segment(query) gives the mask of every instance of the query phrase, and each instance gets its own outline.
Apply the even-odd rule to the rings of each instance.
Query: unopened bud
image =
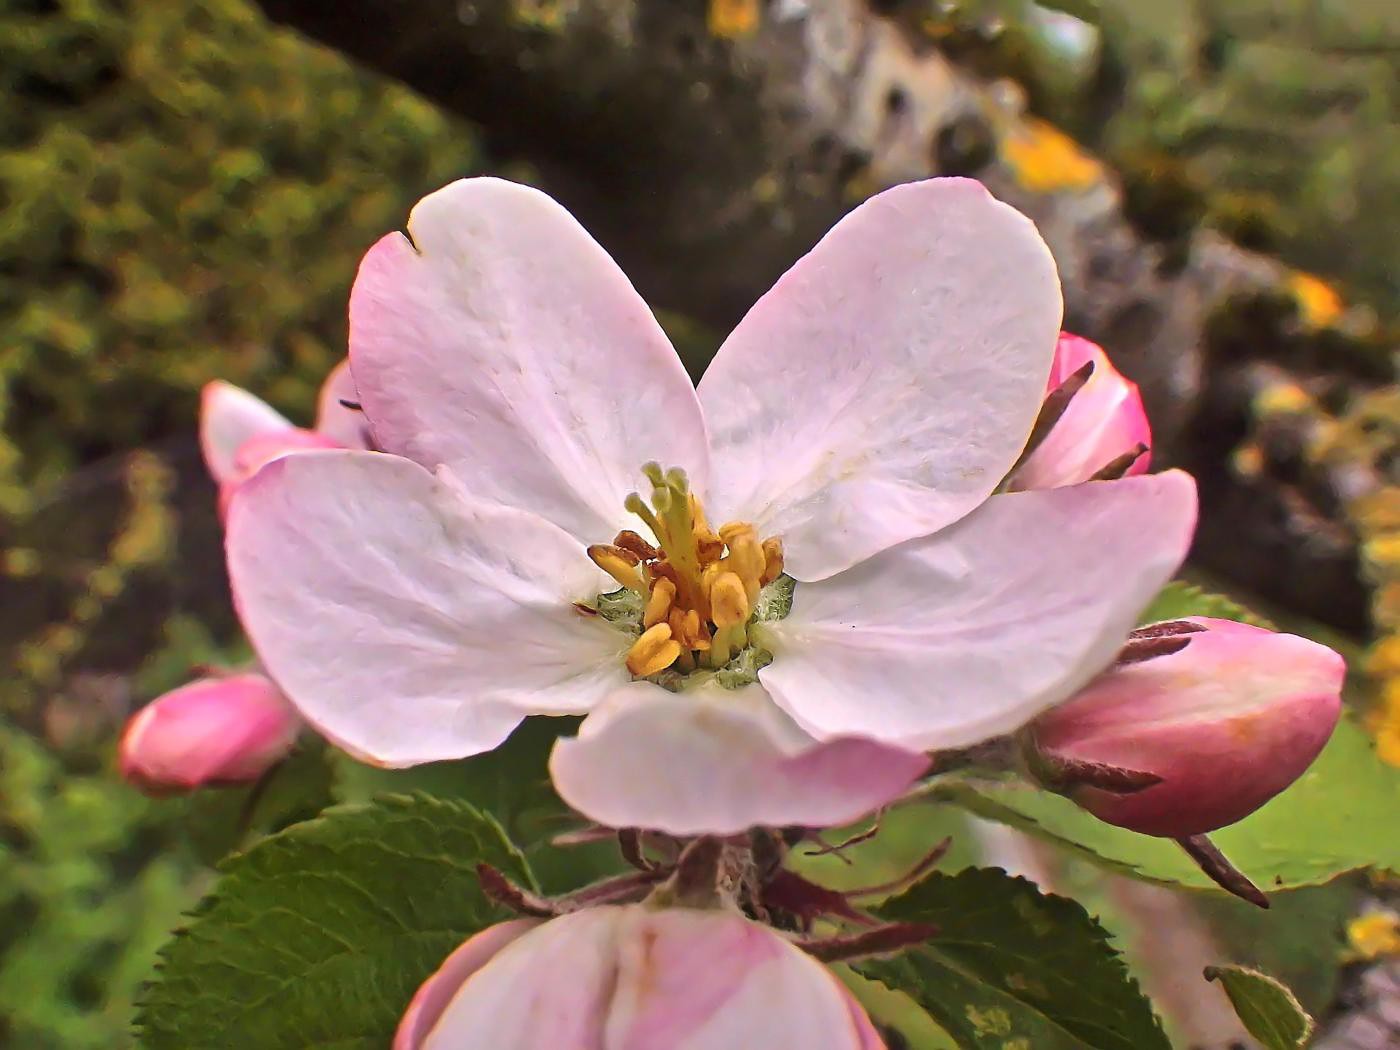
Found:
[[[248,673],[201,679],[174,690],[149,703],[130,719],[118,750],[121,775],[132,784],[151,794],[168,794],[213,785],[249,783],[256,780],[292,750],[302,722],[276,686],[261,674]]]
[[[1019,490],[1053,488],[1076,484],[1111,474],[1116,477],[1145,473],[1150,465],[1151,432],[1138,388],[1114,368],[1102,348],[1077,336],[1061,333],[1048,383],[1045,413],[1056,416],[1039,420],[1025,456],[1012,475],[1012,487]],[[1073,393],[1067,399],[1055,397],[1062,390]]]
[[[485,929],[461,945],[419,989],[398,1028],[392,1050],[445,1050],[457,1047],[511,1047],[536,1046],[662,1048],[800,1047],[827,1050],[883,1050],[885,1045],[860,1005],[824,965],[780,934],[730,909],[612,905],[585,908],[547,920],[518,919]]]
[[[1138,632],[1140,643],[1186,638],[1180,649],[1119,663],[1065,703],[1040,716],[1023,733],[1023,745],[1032,775],[1106,822],[1146,834],[1183,839],[1242,820],[1301,776],[1324,746],[1338,720],[1344,663],[1334,651],[1308,640],[1226,620],[1190,617],[1167,630]]]

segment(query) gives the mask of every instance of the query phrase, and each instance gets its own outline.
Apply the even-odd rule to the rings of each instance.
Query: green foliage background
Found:
[[[198,388],[215,374],[255,388],[281,407],[305,410],[323,373],[343,353],[345,304],[353,260],[381,233],[401,225],[409,205],[426,191],[470,170],[474,155],[470,136],[420,99],[349,68],[342,59],[270,27],[240,0],[138,3],[121,0],[3,0],[0,4],[0,274],[0,507],[23,510],[25,485],[55,480],[84,460],[188,429]]]
[[[476,157],[471,134],[408,92],[353,70],[339,57],[269,27],[250,5],[234,0],[0,0],[0,539],[5,546],[0,605],[7,607],[5,648],[21,669],[0,697],[0,1044],[31,1050],[105,1048],[127,1044],[134,997],[168,931],[196,898],[208,874],[175,833],[180,803],[150,803],[117,783],[110,773],[112,738],[128,696],[175,683],[191,661],[214,653],[207,637],[187,623],[163,629],[162,673],[114,698],[52,694],[54,667],[81,643],[60,632],[16,646],[16,611],[83,621],[64,586],[74,572],[103,600],[168,552],[175,538],[156,512],[147,550],[103,531],[123,515],[83,490],[79,470],[111,453],[191,434],[199,387],[215,375],[251,387],[294,416],[308,413],[323,373],[344,353],[344,313],[353,260],[428,190],[470,171]],[[59,535],[84,557],[56,562],[47,555]],[[61,515],[25,521],[55,499],[67,504]],[[140,658],[139,641],[123,657],[129,671]]]

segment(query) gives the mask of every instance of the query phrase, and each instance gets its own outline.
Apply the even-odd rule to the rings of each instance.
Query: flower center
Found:
[[[618,534],[612,543],[589,546],[589,558],[640,601],[640,634],[626,655],[626,666],[635,678],[648,678],[670,670],[685,674],[702,669],[721,670],[749,647],[749,627],[764,588],[778,580],[783,571],[783,547],[776,536],[761,540],[752,524],[732,521],[714,531],[707,521],[701,501],[690,491],[686,474],[678,468],[664,469],[650,462],[641,469],[653,487],[649,503],[637,492],[626,498],[625,507],[640,518],[655,539],[654,544],[629,529]]]

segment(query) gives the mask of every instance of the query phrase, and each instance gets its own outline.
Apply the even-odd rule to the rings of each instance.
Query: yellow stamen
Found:
[[[646,595],[646,588],[639,570],[640,559],[634,554],[622,548],[605,544],[595,544],[586,549],[591,560],[621,585],[640,594]]]
[[[677,660],[681,653],[681,645],[673,640],[670,626],[665,623],[659,623],[645,631],[630,648],[625,661],[629,672],[637,677],[646,677],[664,670]]]
[[[744,583],[738,575],[732,572],[726,572],[718,575],[714,581],[710,595],[711,619],[719,629],[725,628],[746,623],[750,613],[750,605]]]
[[[643,614],[643,627],[649,629],[659,623],[665,622],[670,614],[676,595],[676,586],[670,579],[660,578],[654,583]]]
[[[760,582],[765,587],[782,575],[784,568],[784,554],[781,539],[777,537],[770,537],[762,542],[761,548],[764,556],[764,567]]]
[[[752,525],[737,525],[731,524],[721,529],[721,534],[729,548],[728,562],[731,570],[742,580],[750,605],[756,602],[766,564],[766,557]]]
[[[660,558],[660,552],[636,532],[629,530],[622,530],[614,539],[614,545],[635,555],[642,561],[652,561]]]
[[[764,543],[751,523],[729,522],[716,531],[707,519],[702,501],[690,489],[686,472],[651,462],[641,468],[652,487],[649,500],[634,492],[624,501],[628,510],[639,516],[655,536],[655,545],[629,529],[618,533],[613,544],[589,547],[590,557],[623,585],[635,590],[646,599],[641,616],[642,634],[627,653],[626,664],[633,675],[645,678],[669,667],[687,675],[701,662],[713,670],[723,667],[748,644],[748,622],[763,587],[783,573],[783,545],[774,537]]]

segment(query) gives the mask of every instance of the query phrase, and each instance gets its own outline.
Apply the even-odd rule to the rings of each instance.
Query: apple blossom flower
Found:
[[[1104,350],[1089,340],[1063,331],[1059,337],[1047,386],[1048,397],[1060,390],[1071,395],[1053,426],[1014,472],[1012,489],[1041,489],[1081,483],[1105,472],[1115,477],[1145,474],[1150,466],[1151,431],[1138,387],[1115,370]]]
[[[597,821],[682,833],[736,832],[753,824],[843,824],[899,796],[927,768],[926,749],[958,747],[1011,731],[1081,687],[1112,660],[1138,613],[1182,561],[1195,523],[1195,483],[1180,471],[1015,494],[1000,491],[1041,409],[1063,309],[1054,261],[1030,222],[970,180],[938,179],[896,187],[855,208],[761,298],[722,346],[696,390],[649,310],[608,255],[558,204],[536,190],[488,178],[459,181],[421,200],[404,235],[388,234],[363,259],[350,300],[350,367],[377,453],[314,450],[268,464],[236,494],[229,517],[228,561],[240,614],[264,663],[315,728],[353,753],[389,767],[462,757],[496,747],[527,714],[590,713],[578,737],[557,744],[550,769],[563,799]]]
[[[1338,721],[1345,662],[1331,649],[1306,639],[1227,620],[1195,617],[1143,628],[1138,639],[1185,639],[1179,651],[1122,664],[1104,673],[1073,698],[1038,717],[1023,733],[1031,772],[1103,821],[1143,833],[1180,839],[1210,831],[1245,818],[1301,776],[1323,748]],[[1115,770],[1144,775],[1136,790],[1115,791],[1092,785],[1097,773]]]
[[[254,782],[293,749],[302,721],[277,687],[260,673],[241,673],[201,678],[169,692],[146,705],[129,722],[118,749],[121,775],[129,782],[155,795],[210,786]]]
[[[200,418],[200,443],[206,466],[219,487],[219,504],[222,517],[234,490],[268,462],[290,452],[316,448],[366,448],[364,424],[359,412],[345,405],[355,397],[347,362],[342,361],[328,376],[319,395],[317,423],[312,430],[296,426],[260,398],[232,384],[219,380],[208,382],[202,392]]]
[[[864,1011],[831,971],[774,931],[733,911],[629,905],[593,907],[548,920],[517,919],[485,929],[461,945],[420,988],[399,1026],[392,1050],[457,1050],[486,1046],[503,1050],[730,1050],[734,1047],[800,1047],[804,1050],[884,1050],[885,1045]]]

